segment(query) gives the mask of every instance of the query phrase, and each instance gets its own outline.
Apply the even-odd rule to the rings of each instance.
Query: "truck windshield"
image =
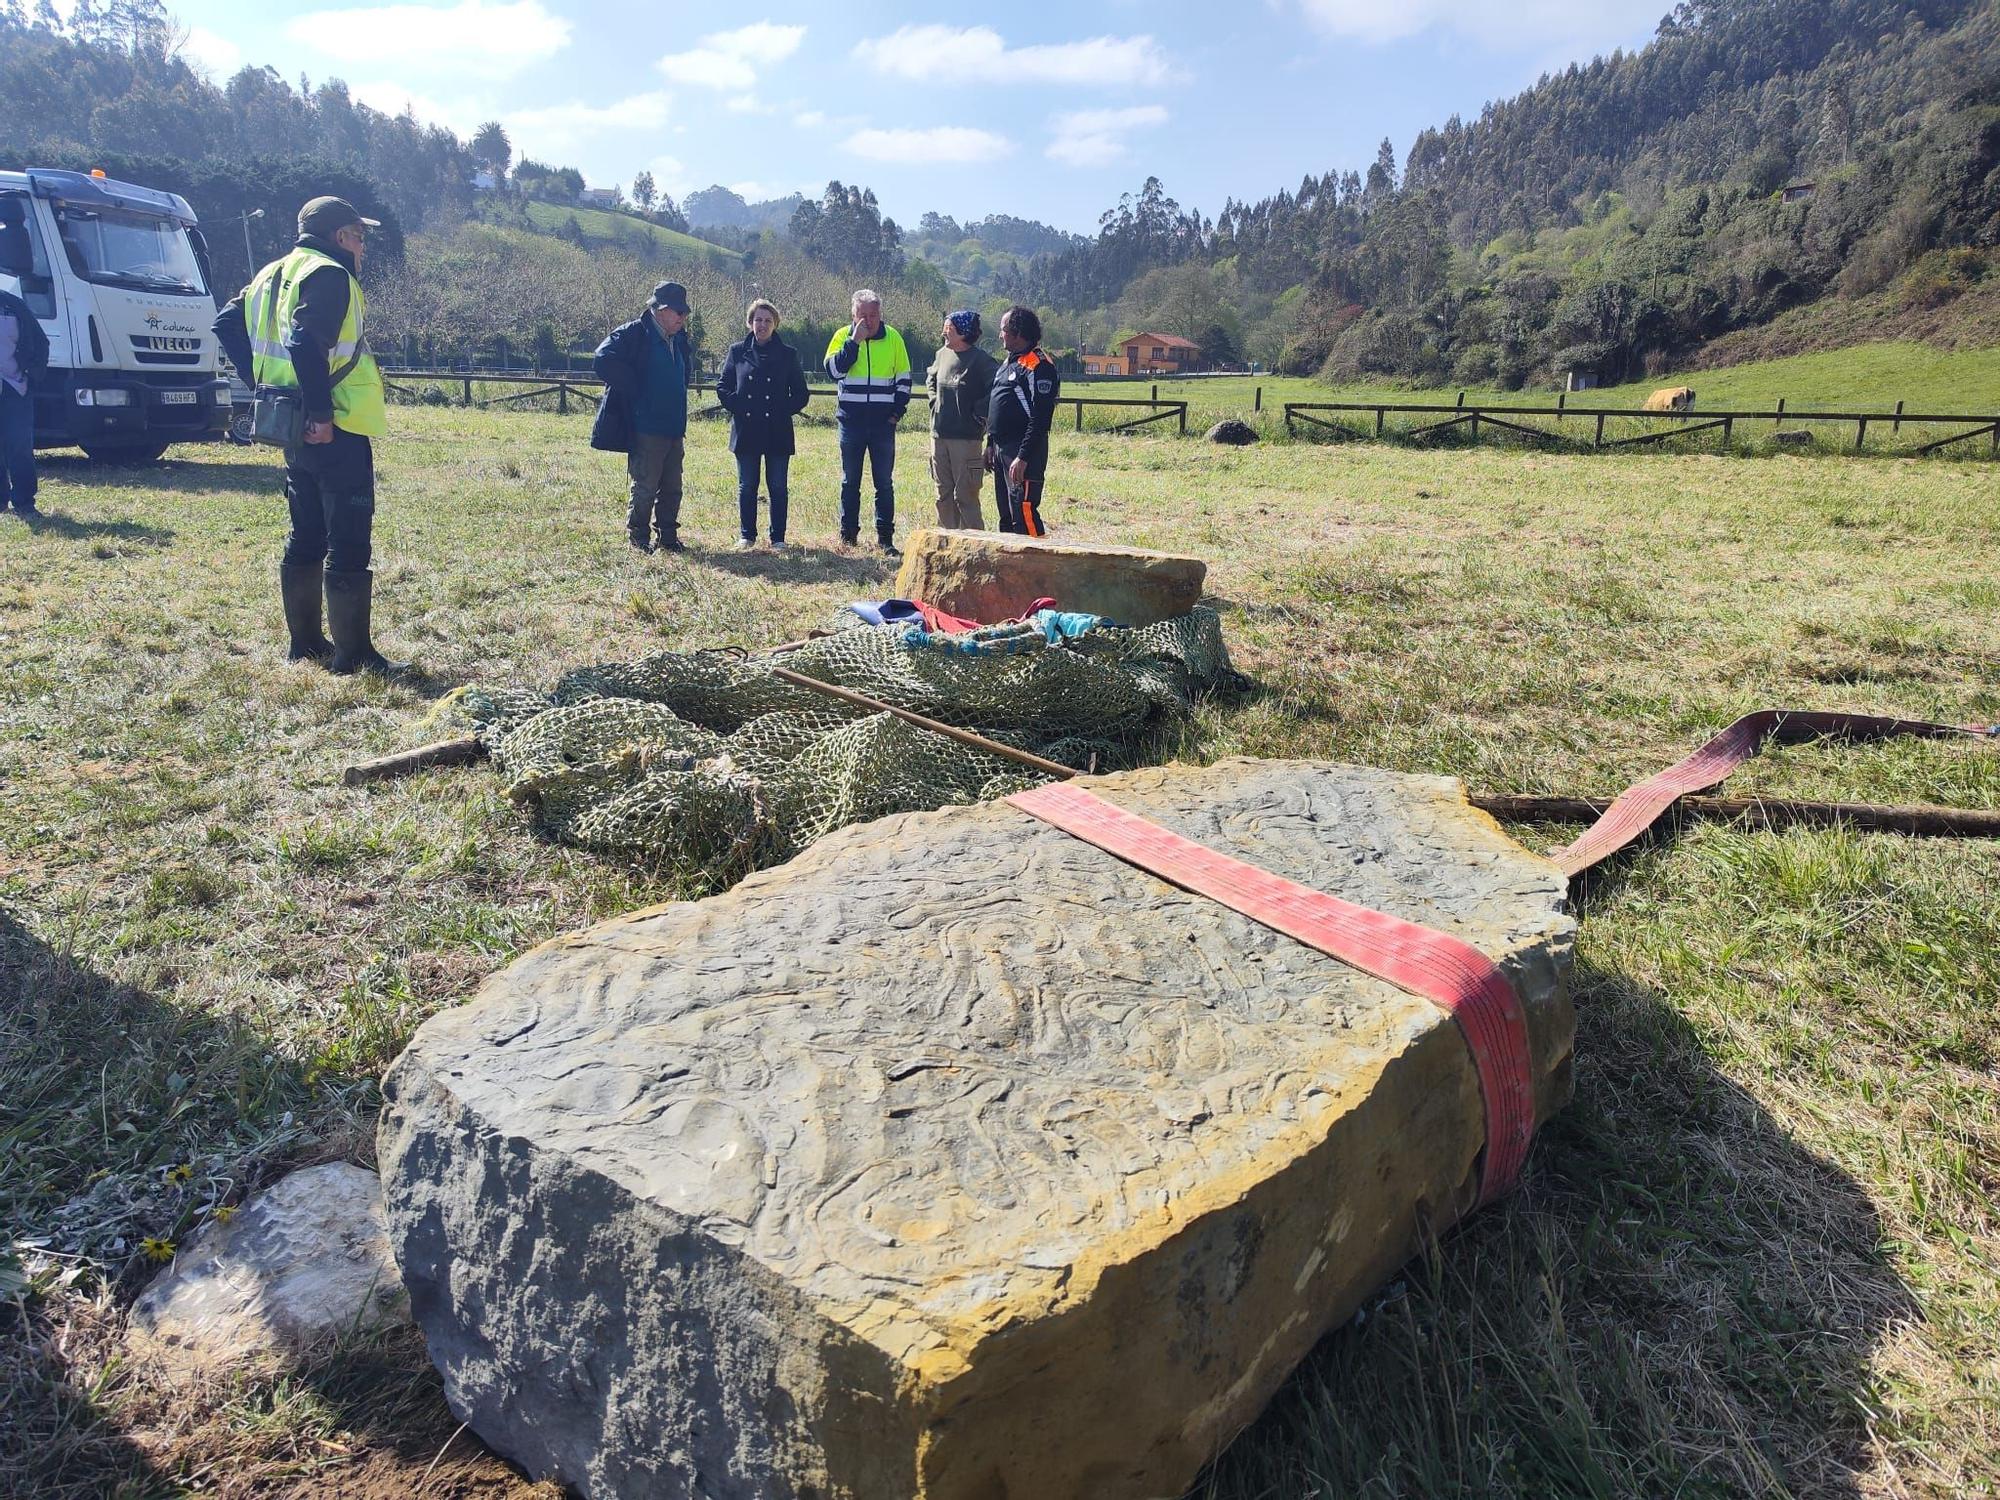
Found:
[[[168,293],[203,294],[208,290],[186,232],[177,221],[123,209],[81,207],[67,203],[59,212],[62,242],[73,272],[88,281]]]

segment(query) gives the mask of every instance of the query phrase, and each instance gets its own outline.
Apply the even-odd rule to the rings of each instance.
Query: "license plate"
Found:
[[[159,393],[160,404],[185,405],[192,405],[197,403],[197,392],[187,390],[170,390]]]

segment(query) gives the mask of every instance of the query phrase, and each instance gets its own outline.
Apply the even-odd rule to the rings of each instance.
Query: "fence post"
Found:
[[[1254,389],[1253,412],[1261,412],[1261,406],[1262,388],[1259,386]]]
[[[567,414],[568,408],[568,389],[567,382],[558,383],[559,414]]]
[[[1776,417],[1776,424],[1773,431],[1782,429],[1786,406],[1785,398],[1781,397],[1777,400]]]
[[[1602,447],[1604,439],[1605,415],[1601,410],[1596,416],[1595,433],[1593,446]]]
[[[1898,400],[1895,409],[1895,420],[1892,429],[1892,435],[1899,435],[1902,415],[1906,404],[1903,400]]]
[[[463,404],[468,407],[472,404],[471,387],[472,382],[468,373],[463,380]]]
[[[1475,445],[1478,439],[1480,415],[1476,408],[1470,415],[1470,432]],[[1461,392],[1461,403],[1463,397]]]
[[[1465,405],[1466,393],[1461,390],[1457,395],[1456,404],[1457,408],[1462,410]]]
[[[1158,403],[1158,383],[1153,383],[1150,388],[1150,400],[1154,403]]]
[[[1556,419],[1559,426],[1562,422],[1566,408],[1567,391],[1559,393],[1557,415]]]
[[[1991,456],[1996,459],[2000,459],[2000,422],[1996,422],[1990,430],[1990,442]]]
[[[1865,416],[1857,419],[1857,435],[1855,449],[1857,453],[1862,451],[1865,444],[1865,440],[1868,420]]]
[[[1384,435],[1386,416],[1386,407],[1377,406],[1376,411],[1375,436],[1379,439]]]
[[[1083,429],[1083,408],[1082,401],[1080,397],[1075,403],[1075,430],[1080,434]]]
[[[1723,420],[1722,430],[1723,436],[1722,440],[1725,450],[1732,446],[1733,418],[1725,416]]]
[[[1187,422],[1188,404],[1185,400],[1179,403],[1178,423],[1179,433],[1184,436],[1187,430]]]

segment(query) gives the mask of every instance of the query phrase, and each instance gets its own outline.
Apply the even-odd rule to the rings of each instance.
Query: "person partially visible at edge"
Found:
[[[1038,537],[1046,534],[1041,508],[1053,416],[1060,393],[1060,379],[1050,358],[1039,347],[1042,331],[1037,313],[1018,304],[1002,315],[1001,336],[1009,357],[994,377],[989,404],[986,459],[995,476],[1000,531]]]
[[[694,362],[686,325],[691,309],[684,285],[670,281],[658,284],[641,316],[613,330],[594,353],[593,369],[606,385],[590,438],[593,449],[627,453],[630,485],[627,525],[630,544],[641,551],[685,552],[678,534],[689,388],[694,378]]]
[[[21,516],[37,516],[38,480],[34,449],[33,386],[46,371],[49,352],[47,336],[24,299],[0,289],[0,513],[10,504]]]
[[[793,418],[807,407],[810,396],[797,350],[776,335],[781,315],[771,302],[759,298],[746,309],[747,336],[729,349],[716,383],[718,402],[732,415],[730,446],[737,462],[740,535],[737,550],[748,550],[756,544],[760,462],[769,488],[769,537],[773,550],[784,550],[788,512],[788,470],[795,447]]]
[[[358,278],[370,230],[380,226],[343,199],[322,195],[300,208],[295,248],[258,271],[248,286],[223,308],[212,327],[219,346],[256,387],[297,392],[305,416],[302,441],[285,448],[285,482],[291,525],[279,573],[292,660],[323,660],[334,673],[396,674],[408,665],[389,661],[372,645],[372,528],[375,506],[372,440],[386,435],[386,404],[380,372],[365,343],[365,298]]]
[[[926,374],[927,397],[932,411],[931,472],[936,490],[938,525],[948,529],[983,530],[980,495],[983,474],[982,453],[992,384],[998,364],[992,355],[978,346],[983,330],[979,314],[971,309],[947,313],[942,325],[942,344]]]
[[[825,369],[838,385],[837,426],[842,474],[840,498],[840,541],[845,547],[857,545],[862,461],[865,455],[873,478],[877,540],[881,551],[891,557],[899,554],[894,542],[894,487],[895,432],[912,396],[912,370],[901,334],[883,321],[879,294],[862,288],[852,295],[852,325],[835,331],[826,350]]]

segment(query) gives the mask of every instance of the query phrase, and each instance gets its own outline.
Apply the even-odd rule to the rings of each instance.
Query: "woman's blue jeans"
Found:
[[[735,456],[737,461],[740,534],[745,541],[756,541],[759,467],[761,461],[769,489],[770,539],[777,543],[785,539],[788,513],[788,478],[790,455],[781,453],[738,452]]]

